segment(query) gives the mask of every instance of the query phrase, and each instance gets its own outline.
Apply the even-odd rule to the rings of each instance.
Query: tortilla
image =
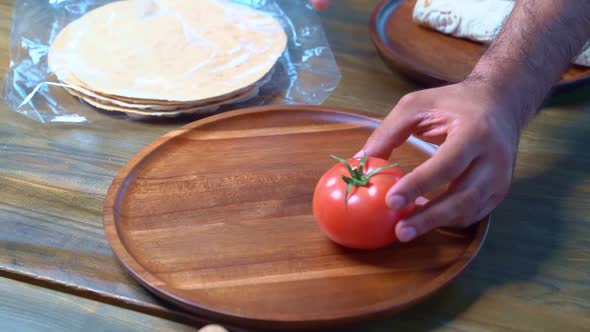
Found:
[[[267,74],[275,64],[286,48],[287,37],[280,23],[270,15],[252,8],[225,0],[126,0],[111,3],[93,10],[64,28],[56,38],[49,52],[49,65],[60,80],[69,84],[78,80],[90,91],[109,96],[162,101],[193,102],[225,97],[252,86]]]
[[[181,109],[203,107],[207,107],[214,104],[225,105],[243,101],[247,97],[251,96],[254,91],[258,91],[258,87],[253,87],[245,91],[226,99],[204,103],[180,105],[148,105],[129,103],[119,101],[105,98],[87,91],[80,91],[80,89],[76,87],[64,87],[65,90],[72,95],[79,98],[89,98],[103,105],[108,105],[120,107],[126,109],[150,112],[156,112],[175,111]]]
[[[131,108],[124,107],[103,102],[85,95],[69,88],[64,88],[68,93],[97,108],[108,111],[123,112],[129,114],[134,114],[154,116],[177,116],[182,114],[205,113],[217,110],[219,107],[230,104],[244,102],[257,96],[259,92],[259,88],[254,88],[248,93],[235,98],[220,102],[197,106],[182,107],[169,110],[151,110]]]
[[[153,104],[147,100],[138,100],[126,99],[129,101],[124,101],[105,96],[76,85],[71,85],[65,88],[69,93],[77,97],[88,97],[102,104],[108,105],[119,106],[123,108],[150,111],[165,111],[191,107],[205,106],[216,103],[229,104],[241,101],[244,97],[252,95],[252,92],[256,90],[270,80],[270,76],[268,75],[263,79],[252,86],[226,97],[188,103],[175,103],[171,102],[167,103],[157,103]]]
[[[514,4],[513,0],[418,0],[414,8],[413,15],[413,19],[420,24],[446,34],[479,42],[489,42],[493,40],[500,29],[503,23],[513,8]]]
[[[261,87],[269,82],[274,74],[274,66],[269,73],[260,80],[252,85],[226,95],[217,97],[199,100],[178,102],[180,101],[170,101],[147,99],[130,98],[105,94],[89,90],[90,88],[73,76],[69,77],[65,83],[72,89],[94,98],[100,99],[117,104],[117,102],[122,102],[121,106],[126,107],[130,104],[139,106],[139,108],[147,108],[145,107],[157,109],[162,105],[162,109],[170,108],[170,106],[175,107],[195,106],[222,101],[233,98],[238,95],[249,93],[252,89]]]

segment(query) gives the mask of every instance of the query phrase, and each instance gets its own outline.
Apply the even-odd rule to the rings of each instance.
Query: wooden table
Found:
[[[177,330],[198,328],[202,322],[156,300],[124,271],[113,256],[102,230],[102,200],[115,173],[125,162],[145,145],[183,122],[145,123],[112,119],[90,127],[76,126],[42,125],[19,115],[2,105],[0,109],[0,330],[77,330],[100,326],[108,330]],[[479,256],[460,278],[429,300],[398,316],[350,329],[368,331],[409,330],[500,331],[573,331],[590,330],[590,148],[590,92],[588,88],[552,99],[523,134],[515,180],[510,196],[496,211],[487,240]],[[323,15],[325,27],[343,75],[342,83],[326,104],[361,109],[384,116],[403,94],[420,88],[385,68],[369,40],[367,25],[369,14],[376,1],[340,0],[334,9]],[[0,67],[5,71],[9,60],[7,52],[13,1],[0,0]]]

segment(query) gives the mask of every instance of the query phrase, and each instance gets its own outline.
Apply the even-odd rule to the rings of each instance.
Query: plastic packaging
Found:
[[[215,10],[181,10],[183,5],[195,6],[195,0],[131,0],[117,1],[95,0],[16,0],[10,44],[10,63],[4,86],[3,99],[12,109],[34,120],[45,123],[90,123],[113,116],[124,118],[144,112],[154,115],[171,116],[185,114],[184,110],[193,109],[199,114],[267,104],[321,104],[339,84],[340,74],[317,15],[306,0],[233,0],[215,20]],[[278,20],[286,35],[286,48],[282,54],[281,35],[271,29]],[[109,56],[94,56],[96,45],[105,45]],[[153,30],[140,35],[144,20],[149,20]],[[201,80],[203,73],[217,77],[210,73],[222,71],[217,79]],[[120,27],[125,17],[138,24],[125,23],[124,28],[111,29],[109,25]],[[97,103],[114,112],[102,111],[90,105]],[[133,4],[134,12],[125,12],[125,2]],[[259,11],[238,10],[245,4]],[[57,52],[58,40],[65,40],[64,46]],[[85,24],[90,16],[95,15],[94,24]],[[100,11],[112,10],[109,15],[97,16]],[[211,22],[203,30],[199,24],[207,20]],[[164,38],[179,35],[178,30],[183,32],[182,38]],[[87,33],[89,25],[97,31]],[[134,111],[120,114],[119,109]],[[213,0],[215,6],[225,0]],[[120,42],[126,38],[130,40],[129,44]],[[62,33],[67,26],[69,35]],[[148,66],[153,62],[158,62],[157,66]],[[125,36],[148,36],[135,38]]]

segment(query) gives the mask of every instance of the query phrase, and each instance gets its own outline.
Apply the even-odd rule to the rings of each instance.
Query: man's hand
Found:
[[[370,138],[359,155],[366,153],[373,156],[386,157],[412,134],[440,146],[435,155],[401,179],[389,192],[386,199],[391,208],[397,209],[440,186],[449,185],[445,192],[428,203],[408,219],[400,221],[396,227],[397,238],[405,242],[440,226],[467,226],[479,220],[497,206],[507,193],[511,182],[520,131],[535,114],[547,94],[582,46],[590,37],[590,1],[568,0],[537,1],[532,0],[517,0],[514,9],[498,37],[484,54],[467,80],[459,84],[417,92],[405,96]]]
[[[392,150],[399,146],[412,134],[426,141],[441,145],[434,156],[402,178],[389,192],[386,199],[391,209],[398,209],[441,186],[449,184],[449,188],[444,194],[429,202],[409,218],[398,223],[396,231],[399,239],[405,242],[441,226],[465,227],[479,220],[491,212],[507,194],[511,182],[520,129],[516,125],[514,117],[507,112],[509,104],[502,104],[479,86],[479,82],[468,81],[455,85],[411,93],[402,98],[380,127],[375,131],[359,154],[388,158]]]

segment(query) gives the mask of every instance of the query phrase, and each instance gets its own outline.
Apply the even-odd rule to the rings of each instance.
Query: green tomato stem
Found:
[[[345,196],[345,205],[347,207],[348,197],[352,188],[355,187],[366,186],[369,182],[370,178],[376,174],[386,169],[398,166],[398,163],[395,163],[383,166],[373,170],[365,175],[365,170],[366,162],[368,158],[367,154],[365,154],[362,159],[360,163],[358,168],[352,167],[345,159],[332,155],[331,157],[337,160],[341,163],[345,165],[348,170],[350,174],[350,177],[342,176],[342,179],[347,185]]]

